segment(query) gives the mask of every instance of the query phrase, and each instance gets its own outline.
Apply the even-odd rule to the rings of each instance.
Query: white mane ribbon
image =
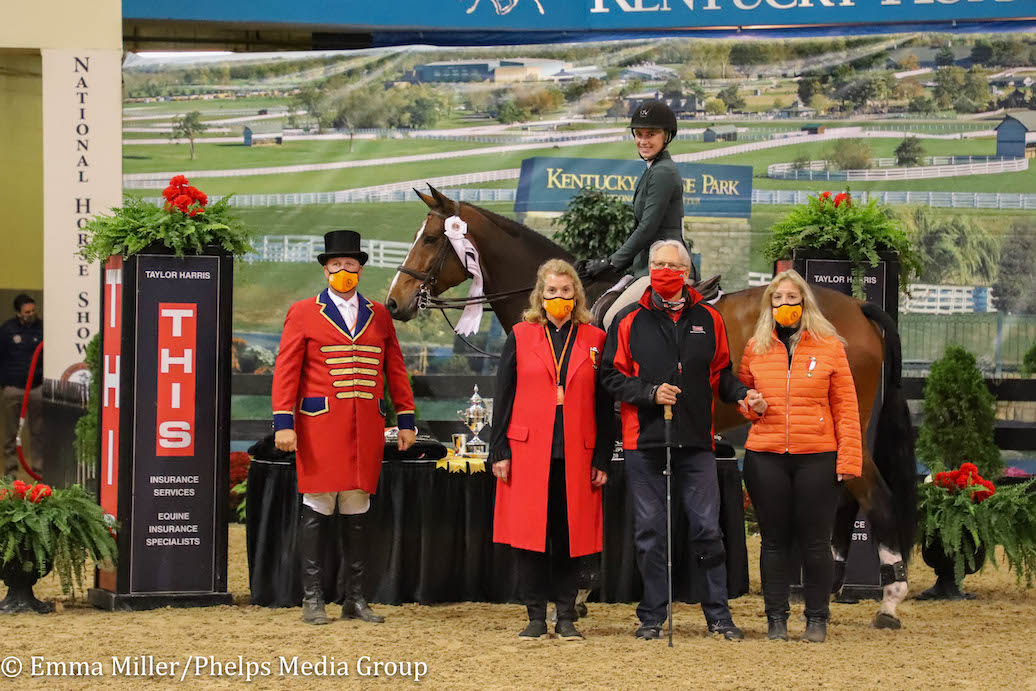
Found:
[[[483,296],[483,279],[478,250],[467,237],[467,224],[458,216],[454,215],[446,219],[444,225],[444,232],[462,263],[465,269],[472,277],[472,283],[468,294],[469,298]],[[459,335],[468,335],[477,332],[480,326],[483,310],[483,304],[468,304],[464,309],[455,329]]]

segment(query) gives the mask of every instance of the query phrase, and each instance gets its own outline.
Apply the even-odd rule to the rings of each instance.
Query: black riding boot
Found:
[[[303,591],[303,621],[310,624],[320,625],[330,623],[325,611],[325,603],[321,580],[322,533],[328,517],[303,504],[299,528],[299,545]]]
[[[364,575],[367,563],[368,545],[367,519],[369,511],[362,514],[346,515],[341,517],[342,524],[340,550],[342,560],[338,577],[339,591],[343,593],[342,610],[342,618],[357,618],[369,623],[383,623],[385,619],[372,611],[363,595]]]

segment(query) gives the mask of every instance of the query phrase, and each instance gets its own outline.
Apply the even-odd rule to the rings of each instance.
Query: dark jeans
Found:
[[[521,549],[515,549],[520,592],[527,607],[530,620],[545,620],[547,602],[552,601],[556,603],[558,620],[575,620],[575,600],[578,588],[577,573],[580,560],[571,557],[568,530],[564,459],[554,458],[551,462],[548,486],[547,529],[546,551],[542,553]]]
[[[827,619],[833,574],[831,539],[839,492],[836,471],[836,453],[784,454],[755,452],[748,450],[743,464],[745,483],[756,511],[762,539],[760,562],[763,595],[766,614],[771,618],[787,618],[789,609],[789,560],[793,542],[799,545],[803,555],[803,586],[806,618]]]
[[[708,624],[731,619],[728,602],[725,553],[719,521],[720,500],[714,452],[688,449],[672,449],[672,502],[681,504],[689,521],[689,537],[692,553],[705,574],[705,587],[701,605]],[[638,565],[644,584],[643,598],[636,610],[642,624],[659,624],[665,621],[667,614],[668,591],[666,549],[666,511],[665,448],[626,450],[625,455],[627,481],[634,511],[634,535]]]

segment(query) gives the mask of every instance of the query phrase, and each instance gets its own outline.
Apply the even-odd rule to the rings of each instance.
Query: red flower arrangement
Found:
[[[826,191],[821,194],[819,198],[821,205],[825,201],[830,199],[831,195],[831,191]]]
[[[0,500],[10,498],[20,500],[28,499],[31,503],[40,503],[43,499],[52,495],[52,488],[46,484],[40,483],[30,485],[20,480],[15,480],[12,484],[13,493],[9,493],[6,489],[0,491]]]
[[[247,452],[238,451],[230,453],[229,464],[229,485],[232,489],[247,479],[251,458]],[[235,493],[231,490],[230,497],[230,507],[236,510],[244,499],[244,495]]]
[[[834,204],[837,209],[841,203],[845,202],[847,206],[851,206],[851,197],[849,193],[845,192],[846,193],[841,193],[835,196],[834,200]]]
[[[163,191],[163,196],[166,200],[165,209],[171,212],[178,211],[192,217],[204,212],[204,208],[208,203],[207,194],[190,185],[188,179],[182,175],[172,177],[169,184]]]
[[[975,465],[971,463],[963,463],[957,471],[937,472],[933,479],[934,484],[947,490],[952,494],[960,490],[965,490],[969,488],[976,488],[971,491],[971,499],[976,503],[980,503],[994,494],[996,490],[993,483],[981,477]]]

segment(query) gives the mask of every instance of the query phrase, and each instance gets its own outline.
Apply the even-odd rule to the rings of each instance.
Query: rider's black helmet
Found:
[[[638,128],[657,128],[668,132],[667,144],[675,138],[678,128],[676,115],[670,107],[662,101],[654,100],[647,100],[636,107],[631,118],[631,130]]]

